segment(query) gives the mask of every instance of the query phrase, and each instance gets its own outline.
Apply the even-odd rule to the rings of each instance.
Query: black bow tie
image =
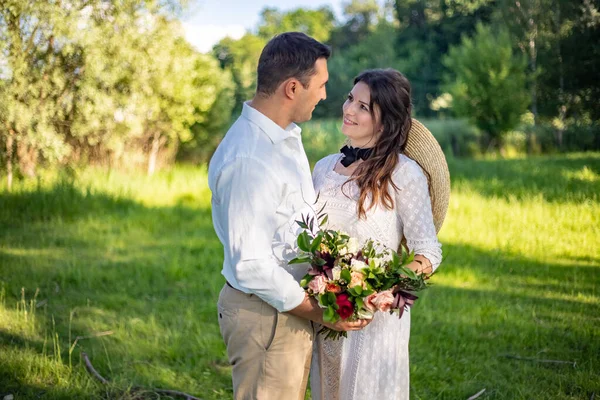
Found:
[[[350,166],[351,164],[360,159],[364,160],[368,159],[372,152],[373,148],[357,148],[345,145],[343,148],[339,149],[344,156],[340,161],[343,166],[346,167]]]

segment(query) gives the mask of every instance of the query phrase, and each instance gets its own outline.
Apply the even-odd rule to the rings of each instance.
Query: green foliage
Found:
[[[261,13],[261,21],[259,22],[258,35],[267,41],[277,34],[284,32],[293,31],[303,32],[319,41],[324,42],[328,41],[335,22],[335,17],[331,8],[324,6],[314,10],[299,8],[284,12],[279,11],[275,8],[265,8]]]
[[[6,61],[0,65],[0,134],[7,147],[5,159],[11,165],[13,152],[21,169],[33,176],[39,158],[50,165],[60,162],[102,161],[115,165],[147,165],[150,173],[156,167],[158,154],[166,148],[171,149],[162,158],[171,158],[181,142],[202,141],[195,134],[209,136],[206,131],[220,130],[229,117],[232,103],[218,98],[231,90],[230,78],[210,56],[197,54],[182,37],[180,25],[175,19],[182,3],[178,1],[129,0],[117,3],[94,0],[72,2],[67,4],[52,2],[5,2],[0,13],[0,45]],[[189,128],[197,124],[195,131]]]
[[[374,31],[357,44],[339,52],[334,52],[328,63],[329,75],[329,81],[327,85],[327,99],[319,104],[314,113],[314,117],[336,117],[341,115],[342,105],[353,86],[354,78],[361,72],[367,69],[378,68],[393,68],[402,70],[403,65],[396,55],[394,42],[388,39],[395,34],[395,29],[392,24],[383,21],[378,24]],[[376,47],[377,51],[373,52]]]
[[[444,76],[445,87],[452,96],[452,108],[459,117],[467,118],[499,145],[503,134],[517,126],[522,116],[526,111],[529,99],[525,86],[526,82],[525,74],[526,62],[524,58],[514,55],[509,35],[506,31],[495,32],[488,27],[479,24],[473,38],[464,37],[460,46],[450,48],[449,54],[444,58],[444,64],[450,72]]]
[[[262,38],[250,33],[248,33],[238,40],[227,37],[223,39],[213,47],[212,54],[219,60],[221,67],[225,70],[230,71],[235,85],[235,114],[240,113],[243,102],[251,99],[256,89],[256,71],[259,58],[266,41]]]
[[[425,117],[432,117],[437,113],[430,108],[430,102],[440,94],[442,74],[445,69],[442,63],[442,58],[447,53],[450,46],[459,44],[462,35],[469,35],[473,33],[477,23],[490,23],[494,2],[489,0],[444,0],[440,1],[422,0],[395,0],[395,9],[399,27],[396,37],[397,54],[404,64],[402,72],[410,79],[412,87],[414,107],[418,115]]]

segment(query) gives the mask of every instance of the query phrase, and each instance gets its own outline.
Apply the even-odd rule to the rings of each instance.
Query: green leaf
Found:
[[[364,301],[362,297],[356,297],[355,301],[357,308],[362,308],[364,305]]]
[[[306,229],[308,229],[308,226],[302,221],[295,220],[297,221],[295,221],[301,228]]]
[[[328,219],[328,215],[326,214],[322,220],[319,225],[321,227],[325,225],[327,223]]]
[[[413,270],[406,267],[401,267],[401,269],[402,273],[411,279],[417,279],[417,275],[416,274]]]
[[[304,288],[308,285],[308,283],[314,279],[316,277],[308,274],[304,276],[300,282],[300,286]]]
[[[298,243],[298,247],[302,250],[309,253],[311,246],[310,247],[311,241],[310,237],[306,231],[301,233],[298,237],[297,241]]]
[[[327,264],[327,263],[324,259],[320,258],[316,258],[314,261],[314,263],[318,266],[323,266]]]
[[[349,283],[351,280],[351,274],[349,270],[347,269],[342,269],[340,276],[341,278],[342,279]]]
[[[322,242],[323,238],[323,234],[321,231],[315,238],[312,243],[310,251],[314,253],[319,247]]]
[[[330,306],[325,309],[323,316],[324,321],[326,322],[333,323],[336,314],[334,309]]]
[[[337,299],[335,294],[331,292],[328,292],[327,294],[328,300],[328,304],[334,305],[335,304],[336,304]]]
[[[393,270],[396,270],[400,265],[400,259],[397,253],[396,252],[392,252],[391,266]]]
[[[317,296],[319,303],[322,307],[325,307],[329,305],[328,300],[328,296],[325,294],[321,294]]]
[[[359,296],[363,293],[363,290],[361,286],[359,285],[357,285],[352,288],[358,297]]]
[[[289,261],[288,264],[295,264],[306,263],[311,261],[311,257],[307,256],[300,256],[302,257],[297,257]]]

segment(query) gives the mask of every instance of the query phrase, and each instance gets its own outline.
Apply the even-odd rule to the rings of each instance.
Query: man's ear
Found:
[[[289,79],[283,83],[284,95],[290,99],[294,99],[296,95],[299,88],[300,82],[293,78]]]

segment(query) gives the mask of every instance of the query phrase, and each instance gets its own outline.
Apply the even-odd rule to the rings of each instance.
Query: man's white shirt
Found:
[[[212,192],[212,213],[215,230],[224,248],[224,260],[222,274],[233,287],[246,293],[253,293],[281,312],[288,311],[298,306],[304,300],[304,290],[297,284],[307,270],[307,264],[287,264],[297,254],[296,239],[301,230],[295,221],[308,214],[313,215],[316,198],[311,177],[310,167],[301,140],[301,129],[294,123],[283,129],[266,116],[245,103],[241,115],[229,130],[210,161],[209,168],[209,185]]]

